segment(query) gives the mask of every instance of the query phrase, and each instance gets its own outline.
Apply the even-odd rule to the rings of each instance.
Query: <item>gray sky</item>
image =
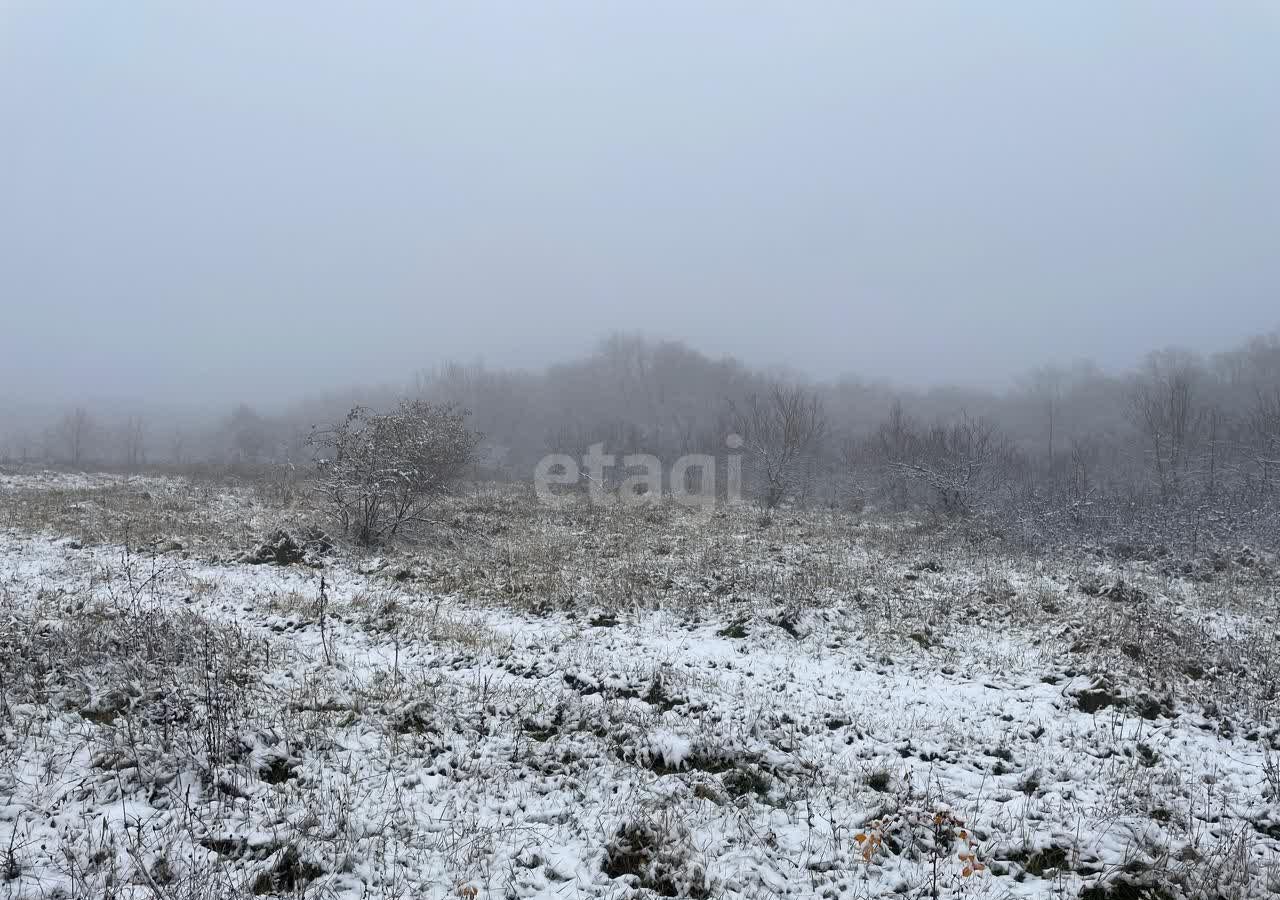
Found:
[[[762,364],[785,363],[821,376],[849,370],[912,382],[990,382],[1043,361],[1087,356],[1120,367],[1154,346],[1177,342],[1210,350],[1280,324],[1280,6],[1270,2],[714,3],[578,3],[60,2],[0,0],[0,394],[235,397],[267,378],[283,392],[400,378],[448,357],[533,366],[583,351],[608,330],[639,330]]]

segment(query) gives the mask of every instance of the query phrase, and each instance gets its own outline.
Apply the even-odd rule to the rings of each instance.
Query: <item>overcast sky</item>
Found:
[[[731,2],[343,2],[0,2],[0,395],[234,397],[266,382],[283,392],[397,379],[449,357],[528,366],[583,352],[608,330],[639,330],[762,364],[786,363],[821,377],[849,370],[912,382],[990,383],[1043,361],[1091,357],[1107,367],[1125,366],[1150,347],[1177,342],[1209,351],[1280,324],[1280,6],[1272,2],[765,3]]]

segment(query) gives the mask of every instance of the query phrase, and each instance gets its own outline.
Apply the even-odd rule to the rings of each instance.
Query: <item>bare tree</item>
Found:
[[[855,433],[847,433],[842,443],[840,455],[843,468],[844,491],[855,507],[861,508],[876,495],[887,500],[892,510],[903,511],[909,506],[910,480],[890,464],[907,459],[917,435],[915,422],[906,413],[900,399],[894,399],[890,404],[887,416],[870,435],[859,436]]]
[[[1038,408],[1043,419],[1047,448],[1047,455],[1051,466],[1055,457],[1056,442],[1059,435],[1065,373],[1055,366],[1046,366],[1035,370],[1028,377],[1026,383],[1026,391]]]
[[[144,420],[139,416],[130,416],[123,425],[121,435],[124,454],[124,461],[129,468],[135,469],[145,464],[146,460],[146,428]]]
[[[423,521],[430,506],[463,472],[472,459],[481,437],[465,428],[466,413],[451,406],[439,406],[420,401],[404,401],[395,413],[379,414],[355,406],[341,424],[313,431],[308,443],[316,450],[319,473],[317,492],[343,530],[362,546],[370,546],[389,541],[406,528]]]
[[[906,477],[923,483],[934,492],[936,509],[948,515],[961,516],[975,512],[982,501],[999,487],[1014,453],[992,421],[965,416],[951,425],[938,424],[925,433],[904,439],[897,450],[903,456],[890,461],[890,468]]]
[[[1204,480],[1206,497],[1211,501],[1219,488],[1220,474],[1223,463],[1223,441],[1228,425],[1227,416],[1220,407],[1214,405],[1205,411],[1202,417],[1203,424],[1202,457],[1202,476]]]
[[[1072,440],[1070,454],[1070,476],[1068,497],[1073,501],[1082,501],[1088,499],[1093,487],[1091,476],[1098,463],[1099,452],[1096,439],[1088,437],[1080,437]]]
[[[892,404],[887,418],[879,427],[876,438],[879,459],[883,461],[900,461],[908,458],[915,439],[915,424],[905,412],[901,400],[896,399]],[[889,472],[888,487],[891,501],[895,510],[902,511],[907,508],[909,500],[909,478],[904,477],[901,471],[894,471],[890,468]]]
[[[1247,445],[1244,452],[1257,472],[1259,493],[1264,497],[1270,496],[1273,480],[1280,469],[1280,385],[1270,392],[1259,392],[1246,424]]]
[[[79,466],[85,461],[94,427],[93,420],[84,407],[77,407],[65,415],[59,425],[58,432],[66,452],[66,457],[74,466]]]
[[[251,407],[242,403],[232,413],[226,424],[238,462],[257,462],[262,456],[268,445],[268,437],[266,421]]]
[[[729,413],[731,425],[742,440],[754,474],[761,481],[759,499],[767,509],[773,509],[795,493],[802,483],[806,468],[827,433],[827,421],[821,399],[799,386],[786,386],[775,383],[765,395],[751,394],[743,404],[730,404]]]
[[[1190,447],[1200,423],[1200,414],[1196,404],[1196,385],[1201,372],[1198,361],[1187,352],[1176,350],[1167,350],[1149,355],[1143,370],[1133,381],[1130,399],[1130,414],[1132,420],[1149,442],[1150,454],[1162,499],[1167,499],[1179,493],[1181,480]]]
[[[187,443],[186,435],[182,429],[175,429],[170,439],[170,448],[169,452],[171,461],[178,466],[185,464]]]

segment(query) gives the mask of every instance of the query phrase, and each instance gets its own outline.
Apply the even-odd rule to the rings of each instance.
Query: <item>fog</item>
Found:
[[[292,397],[354,383],[392,382],[451,358],[530,368],[582,353],[613,329],[682,339],[699,350],[830,377],[849,371],[919,386],[951,382],[992,387],[1041,362],[1089,357],[1107,369],[1131,365],[1148,349],[1173,344],[1210,351],[1280,324],[1280,15],[1267,3],[746,4],[737,2],[615,4],[33,3],[0,6],[0,397],[11,406],[113,399],[174,405]]]
[[[0,0],[0,762],[0,900],[319,900],[841,897],[1280,900],[1280,0]]]

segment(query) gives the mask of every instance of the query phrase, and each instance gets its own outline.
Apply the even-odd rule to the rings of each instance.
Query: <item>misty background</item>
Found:
[[[852,372],[920,386],[949,382],[998,387],[1032,365],[1088,357],[1109,370],[1130,365],[1148,348],[1176,344],[1212,351],[1276,326],[1280,260],[1280,15],[1270,3],[807,4],[787,9],[748,3],[328,4],[6,3],[0,9],[0,284],[5,308],[0,367],[7,402],[233,402],[270,384],[283,397],[355,383],[391,382],[449,358],[533,368],[583,353],[614,329],[682,339],[701,350],[830,377]]]
[[[921,424],[987,416],[1018,446],[1052,466],[1070,440],[1100,440],[1140,466],[1142,426],[1133,412],[1134,381],[1194,372],[1197,403],[1244,419],[1277,381],[1280,263],[1280,15],[1270,3],[807,4],[789,9],[746,3],[328,4],[7,3],[0,4],[0,456],[84,463],[300,460],[310,425],[340,416],[355,402],[384,407],[409,394],[467,405],[494,465],[517,477],[541,454],[594,441],[667,453],[722,444],[728,405],[781,380],[811,385],[831,422],[828,463],[899,407]],[[1185,347],[1154,367],[1147,353]]]

